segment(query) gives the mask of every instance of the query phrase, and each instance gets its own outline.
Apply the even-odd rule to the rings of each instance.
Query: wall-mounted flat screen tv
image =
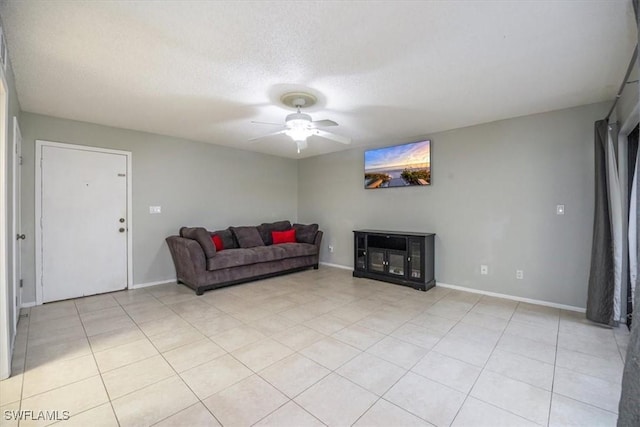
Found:
[[[365,151],[365,161],[364,188],[369,189],[415,186],[426,186],[431,184],[430,139],[416,142],[370,150]]]

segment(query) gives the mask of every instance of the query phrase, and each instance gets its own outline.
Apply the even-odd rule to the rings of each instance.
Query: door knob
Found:
[[[25,234],[17,234],[16,237],[17,240],[22,240],[26,239],[26,238]]]
[[[125,232],[125,228],[121,228],[123,227],[119,228],[119,232],[121,233]]]
[[[120,223],[124,223],[125,221],[125,219],[124,218],[120,218],[119,221]]]

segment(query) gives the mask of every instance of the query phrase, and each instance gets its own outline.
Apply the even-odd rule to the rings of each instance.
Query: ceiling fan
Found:
[[[316,136],[338,142],[344,144],[351,144],[351,138],[340,135],[320,129],[323,127],[338,126],[337,122],[330,120],[325,120],[313,121],[310,115],[301,112],[301,108],[307,108],[315,104],[317,100],[316,97],[310,94],[301,92],[293,92],[284,94],[281,98],[282,103],[290,107],[296,108],[298,112],[287,115],[285,119],[284,128],[278,131],[254,138],[248,140],[255,141],[264,138],[286,133],[297,144],[298,153],[307,147],[307,139],[311,136]],[[282,126],[280,123],[273,123],[252,121],[252,123]]]

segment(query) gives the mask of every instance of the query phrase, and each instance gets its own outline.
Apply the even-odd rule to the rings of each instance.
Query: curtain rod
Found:
[[[621,95],[628,81],[627,81],[629,77],[636,62],[637,57],[638,53],[638,44],[634,49],[632,57],[626,72],[625,76],[621,85],[611,108],[605,118],[605,121],[609,119],[616,106]]]

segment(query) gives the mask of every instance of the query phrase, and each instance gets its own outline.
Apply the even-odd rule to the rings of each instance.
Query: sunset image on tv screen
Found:
[[[365,166],[364,185],[366,189],[431,185],[430,154],[430,140],[365,151]]]

